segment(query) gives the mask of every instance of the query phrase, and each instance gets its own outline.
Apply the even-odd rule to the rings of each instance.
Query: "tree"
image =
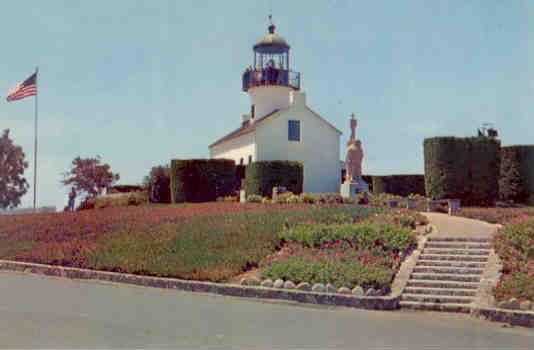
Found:
[[[506,155],[502,157],[501,166],[501,172],[499,182],[500,196],[502,200],[517,203],[524,203],[528,196],[528,191],[521,176],[520,167],[521,161],[517,152],[507,152]]]
[[[9,129],[5,129],[0,139],[0,208],[4,209],[9,208],[14,208],[20,204],[20,198],[26,193],[29,186],[26,180],[23,176],[24,170],[28,167],[28,163],[24,160],[25,156],[20,146],[16,146],[9,137]]]
[[[120,179],[119,173],[115,174],[112,172],[109,164],[101,164],[101,156],[97,156],[94,158],[84,158],[77,157],[72,161],[70,170],[63,174],[64,178],[61,182],[66,186],[72,186],[77,193],[82,193],[86,195],[86,197],[94,197],[101,194],[113,184]]]
[[[171,203],[170,182],[170,165],[165,165],[163,166],[153,166],[148,176],[144,177],[144,184],[148,190],[150,201],[154,203]]]

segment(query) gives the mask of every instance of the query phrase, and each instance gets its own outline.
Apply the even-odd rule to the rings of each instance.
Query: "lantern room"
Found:
[[[272,22],[268,28],[268,33],[259,40],[253,47],[254,56],[253,61],[253,65],[248,67],[243,74],[243,91],[247,91],[251,88],[257,86],[279,85],[291,87],[296,90],[300,90],[300,73],[290,71],[290,46],[284,38],[275,33],[276,27]]]

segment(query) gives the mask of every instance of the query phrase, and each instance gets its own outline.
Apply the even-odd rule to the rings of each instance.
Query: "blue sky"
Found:
[[[534,143],[533,100],[534,76],[534,1],[281,1],[162,1],[64,1],[48,0],[4,3],[0,16],[0,129],[10,128],[14,141],[22,146],[30,163],[26,175],[30,182],[33,176],[33,98],[7,104],[4,98],[12,87],[30,75],[37,64],[40,69],[39,92],[40,144],[38,196],[40,205],[55,205],[61,210],[65,204],[67,189],[60,185],[61,176],[74,157],[101,155],[122,177],[121,183],[139,183],[153,165],[165,163],[172,158],[207,157],[209,144],[238,125],[242,114],[249,111],[249,97],[241,91],[241,73],[252,61],[252,46],[266,31],[268,12],[272,10],[278,33],[292,45],[292,69],[302,72],[303,90],[307,93],[310,106],[344,132],[342,143],[348,138],[348,116],[354,111],[359,117],[358,137],[362,139],[365,152],[364,172],[372,174],[423,173],[422,141],[426,137],[441,135],[472,136],[483,122],[495,123],[505,145]],[[23,199],[24,207],[32,204],[31,188]]]

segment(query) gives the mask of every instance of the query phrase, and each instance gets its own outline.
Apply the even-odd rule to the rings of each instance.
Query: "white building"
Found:
[[[246,70],[243,75],[243,91],[249,94],[252,102],[251,113],[242,117],[241,126],[209,146],[211,158],[221,158],[232,159],[238,164],[248,164],[254,161],[273,160],[293,160],[302,162],[304,167],[304,192],[338,192],[341,180],[340,159],[340,131],[306,105],[306,94],[300,90],[300,73],[290,70],[289,57],[290,46],[283,38],[275,34],[275,26],[271,24],[268,33],[253,47],[254,55],[254,65]]]

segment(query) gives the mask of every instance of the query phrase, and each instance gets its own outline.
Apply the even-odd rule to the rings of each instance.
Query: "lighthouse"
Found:
[[[302,162],[304,169],[304,191],[316,193],[329,192],[338,192],[341,180],[340,157],[340,140],[341,132],[327,120],[306,105],[306,95],[301,88],[301,74],[291,68],[291,47],[287,41],[277,33],[277,28],[271,21],[265,34],[252,46],[253,57],[242,73],[242,91],[249,95],[251,103],[250,112],[242,115],[239,127],[209,145],[210,157],[232,159],[239,165],[246,165],[255,161],[274,160],[290,160]]]

